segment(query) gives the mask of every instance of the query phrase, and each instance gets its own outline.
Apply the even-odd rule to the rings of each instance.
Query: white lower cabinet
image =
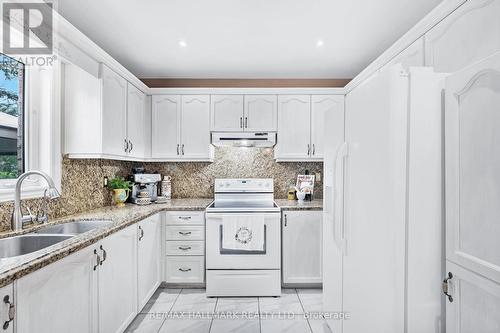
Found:
[[[14,332],[14,326],[13,321],[15,317],[15,307],[14,298],[13,285],[11,284],[0,288],[1,309],[0,307],[0,323],[2,327],[2,333],[10,333]]]
[[[161,252],[161,221],[160,214],[156,214],[138,223],[137,272],[138,282],[137,280],[138,302],[138,310],[142,309],[159,285],[161,281],[161,264],[160,260]]]
[[[282,281],[284,285],[305,284],[322,284],[322,210],[298,210],[296,211],[284,211],[282,219]]]
[[[97,308],[96,304],[97,296],[98,257],[94,253],[95,245],[79,251],[61,260],[34,272],[16,281],[16,333],[51,333],[66,332],[85,333],[97,331],[96,322]]]
[[[205,218],[203,212],[191,211],[181,211],[177,212],[167,212],[166,215],[165,237],[166,241],[165,254],[165,282],[173,284],[199,284],[204,283],[205,279]]]
[[[98,310],[99,308],[99,332],[123,332],[124,330],[133,319],[137,313],[137,225],[132,225],[102,240],[99,249],[101,257],[101,263],[99,267]]]

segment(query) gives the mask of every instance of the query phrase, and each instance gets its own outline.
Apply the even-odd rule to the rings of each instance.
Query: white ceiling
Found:
[[[58,10],[66,18],[138,77],[203,78],[352,78],[357,74],[437,5],[442,0],[210,0],[84,0],[58,0]],[[323,42],[323,47],[316,47],[319,40]],[[181,47],[182,41],[187,46]]]

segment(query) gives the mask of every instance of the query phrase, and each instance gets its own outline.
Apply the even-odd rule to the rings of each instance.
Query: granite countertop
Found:
[[[50,223],[25,229],[18,232],[8,232],[0,233],[0,238],[3,238],[32,232],[44,226],[64,223],[79,220],[104,220],[113,222],[110,226],[99,228],[71,238],[39,251],[19,257],[0,259],[0,287],[7,285],[15,280],[65,257],[77,251],[93,244],[113,233],[159,212],[168,210],[175,211],[179,210],[194,211],[196,210],[203,211],[214,199],[173,199],[167,203],[141,206],[129,204],[122,208],[114,206],[110,207],[104,207],[96,210],[52,220]]]
[[[316,199],[311,201],[307,201],[299,202],[298,200],[276,199],[275,198],[275,203],[283,210],[322,210],[323,208],[323,200],[321,199]]]

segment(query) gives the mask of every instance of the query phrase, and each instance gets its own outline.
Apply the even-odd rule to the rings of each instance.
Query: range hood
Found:
[[[276,132],[211,132],[211,141],[214,146],[221,147],[225,146],[242,147],[273,147],[276,143]]]

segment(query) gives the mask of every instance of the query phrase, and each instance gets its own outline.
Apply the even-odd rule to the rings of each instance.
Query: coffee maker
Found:
[[[136,204],[148,204],[156,201],[158,196],[157,194],[158,190],[157,185],[161,180],[161,174],[148,174],[144,173],[144,168],[139,167],[137,168],[132,168],[132,175],[129,175],[128,180],[132,182],[132,187],[130,196],[129,201]]]

